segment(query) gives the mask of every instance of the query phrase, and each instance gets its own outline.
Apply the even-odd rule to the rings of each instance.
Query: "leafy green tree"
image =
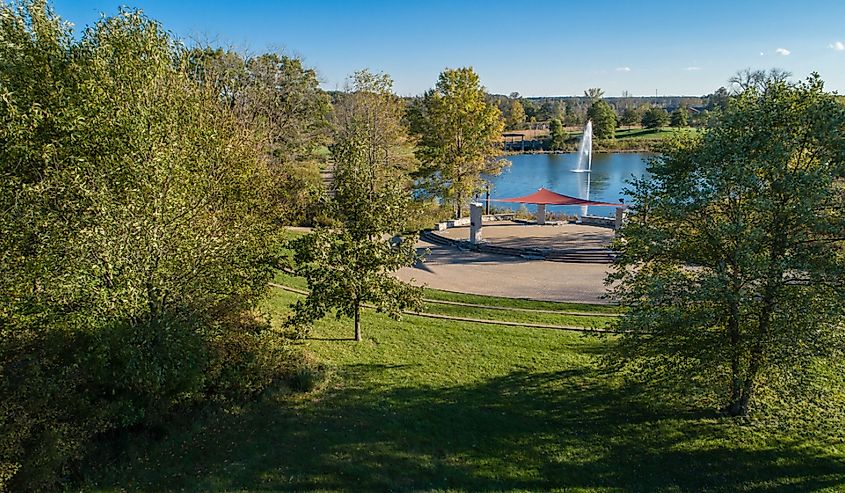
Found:
[[[0,481],[13,491],[46,490],[71,471],[70,465],[85,454],[94,437],[160,420],[177,406],[202,400],[209,392],[259,392],[274,376],[275,355],[259,351],[265,344],[284,353],[271,331],[251,314],[268,288],[280,242],[274,219],[279,211],[270,198],[271,175],[257,136],[234,117],[215,92],[196,84],[188,74],[184,54],[160,25],[131,10],[101,20],[78,39],[43,1],[0,4],[0,212]]]
[[[410,195],[403,172],[408,155],[404,149],[409,141],[401,122],[405,104],[392,93],[392,82],[388,76],[363,71],[354,74],[352,87],[344,96],[337,117],[332,153],[336,162],[334,178],[334,197],[328,204],[329,213],[337,224],[328,228],[321,227],[292,242],[297,272],[306,278],[310,291],[306,298],[296,302],[290,324],[304,328],[334,310],[337,317],[346,316],[353,319],[355,341],[361,341],[360,312],[365,303],[374,304],[376,309],[397,318],[403,309],[417,306],[422,290],[396,279],[391,273],[402,267],[411,265],[417,260],[415,236],[401,237],[410,207]]]
[[[623,365],[654,377],[676,377],[690,393],[702,392],[718,401],[729,415],[746,415],[760,394],[784,396],[822,391],[812,385],[812,376],[840,358],[845,347],[845,254],[845,133],[845,109],[823,90],[823,82],[815,74],[805,82],[794,85],[772,78],[739,94],[706,133],[677,142],[649,166],[650,177],[633,184],[634,209],[615,246],[621,252],[610,280],[619,282],[614,294],[630,308],[619,324]]]
[[[561,150],[565,147],[565,143],[567,136],[567,134],[560,120],[556,119],[552,119],[549,123],[549,150]]]
[[[719,111],[727,109],[729,102],[730,95],[728,91],[725,87],[721,87],[717,90],[706,97],[706,108],[710,111]]]
[[[187,54],[189,70],[194,79],[212,88],[243,123],[253,128],[256,134],[262,137],[262,144],[273,173],[274,183],[274,201],[283,205],[285,214],[280,218],[286,224],[304,220],[309,207],[318,197],[321,184],[319,170],[322,159],[318,154],[319,149],[328,144],[331,107],[328,96],[320,87],[315,70],[305,67],[300,59],[271,53],[248,57],[236,52],[209,48],[196,48]]]
[[[616,126],[617,121],[615,112],[605,100],[597,100],[591,106],[587,113],[587,118],[593,122],[593,133],[598,138],[614,138]]]
[[[442,72],[435,88],[425,94],[420,115],[413,127],[420,137],[417,155],[422,164],[421,175],[427,187],[437,189],[444,198],[454,200],[456,217],[462,217],[465,202],[481,185],[481,174],[496,175],[507,162],[498,158],[501,152],[500,138],[504,126],[498,108],[488,103],[485,98],[485,90],[473,68],[446,69]]]
[[[642,122],[643,127],[650,129],[657,129],[661,127],[666,126],[669,121],[669,116],[665,109],[658,107],[652,106],[643,113]]]
[[[688,109],[682,106],[677,109],[673,111],[670,117],[670,122],[671,126],[676,127],[685,127],[689,125],[689,116]]]
[[[526,119],[526,115],[522,104],[519,100],[515,100],[511,103],[510,107],[507,126],[511,129],[517,129],[521,128],[524,123]]]

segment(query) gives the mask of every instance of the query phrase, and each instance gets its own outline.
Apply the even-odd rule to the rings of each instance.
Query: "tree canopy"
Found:
[[[689,110],[685,107],[682,106],[673,111],[670,117],[670,122],[671,126],[676,127],[685,127],[689,125]]]
[[[556,119],[552,119],[549,123],[549,150],[562,150],[565,146],[565,142],[567,134],[560,120]]]
[[[617,326],[626,332],[621,341],[623,366],[636,372],[677,378],[689,396],[711,396],[730,415],[746,415],[762,393],[785,396],[823,392],[811,384],[813,376],[832,374],[827,365],[840,363],[845,345],[845,139],[845,109],[823,90],[822,81],[816,75],[795,86],[775,77],[741,91],[706,133],[676,142],[648,167],[652,177],[636,181],[633,187],[633,211],[615,246],[621,253],[610,281],[619,281],[614,293],[630,309]]]
[[[453,200],[457,218],[462,215],[465,201],[481,186],[481,174],[497,174],[507,162],[497,159],[501,152],[500,138],[504,126],[499,109],[486,101],[486,92],[477,75],[471,67],[443,70],[435,88],[424,95],[419,114],[415,119],[414,129],[420,138],[417,155],[422,164],[421,175],[427,182],[429,187],[437,189],[444,197]]]
[[[317,152],[328,144],[331,107],[328,95],[320,87],[315,70],[305,67],[300,59],[274,53],[267,53],[255,56],[246,56],[234,51],[207,47],[190,50],[187,54],[188,69],[193,79],[217,93],[224,104],[260,137],[272,174],[274,200],[283,207],[284,214],[280,219],[287,225],[305,220],[310,205],[317,199],[321,185],[319,170],[322,159]]]
[[[192,81],[184,53],[160,25],[131,10],[101,20],[76,40],[67,27],[43,2],[0,5],[0,221],[0,490],[7,479],[12,491],[43,490],[67,474],[66,464],[82,456],[93,437],[160,419],[176,406],[202,400],[206,395],[259,391],[272,380],[283,348],[252,311],[268,287],[280,242],[276,221],[279,211],[271,196],[272,175],[258,135],[242,124],[220,100],[219,94]]]

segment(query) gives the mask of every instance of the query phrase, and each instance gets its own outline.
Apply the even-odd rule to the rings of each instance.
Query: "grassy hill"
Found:
[[[363,318],[364,342],[353,343],[349,321],[327,320],[317,326],[303,345],[313,358],[324,363],[329,377],[314,391],[304,394],[279,390],[243,407],[206,409],[191,418],[167,424],[160,437],[130,440],[118,458],[97,464],[84,491],[580,491],[840,491],[845,488],[845,431],[834,423],[817,421],[786,428],[773,421],[734,421],[718,417],[712,410],[669,404],[661,395],[649,395],[600,369],[598,360],[612,339],[561,331],[468,323],[408,316],[397,322],[368,310]],[[447,305],[451,315],[570,322],[571,315],[553,313],[579,311],[581,306],[430,292],[426,298],[521,309],[514,311]],[[279,318],[297,294],[277,289],[265,308]],[[605,323],[615,308],[588,307],[600,313],[575,318],[585,325]]]

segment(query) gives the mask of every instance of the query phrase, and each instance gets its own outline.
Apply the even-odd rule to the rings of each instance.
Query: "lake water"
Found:
[[[638,153],[611,153],[593,154],[592,173],[575,173],[577,153],[567,154],[524,154],[507,157],[512,164],[500,175],[492,178],[491,199],[516,197],[528,195],[542,187],[561,194],[584,198],[588,177],[590,181],[589,200],[617,203],[621,198],[630,203],[630,198],[623,193],[623,189],[627,187],[626,181],[634,177],[642,177],[646,175],[646,160],[651,155]],[[581,214],[581,206],[547,206],[547,211],[571,214]],[[588,213],[592,215],[609,216],[614,214],[614,207],[590,207]],[[492,207],[517,209],[519,204],[500,203],[493,201]],[[536,208],[532,205],[526,204],[531,212]]]

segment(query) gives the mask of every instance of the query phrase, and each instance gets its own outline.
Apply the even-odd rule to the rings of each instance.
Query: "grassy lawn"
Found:
[[[689,127],[681,128],[663,127],[658,129],[636,128],[617,130],[615,134],[616,139],[664,139],[673,135],[698,132],[697,129]]]
[[[303,348],[329,367],[329,378],[321,388],[308,394],[273,393],[240,408],[208,409],[200,415],[171,423],[159,439],[131,442],[116,461],[89,473],[86,491],[131,492],[176,491],[596,491],[742,491],[753,492],[845,490],[845,432],[813,421],[792,429],[765,422],[738,422],[719,418],[711,410],[674,407],[656,395],[646,395],[599,369],[597,359],[612,340],[559,331],[480,325],[407,316],[398,322],[367,310],[363,319],[364,342],[349,341],[352,331],[348,321],[327,320],[317,326]],[[281,317],[297,295],[276,289],[266,308]],[[511,300],[524,308],[572,308],[567,306]],[[471,297],[477,304],[496,305],[502,299]],[[471,308],[449,307],[460,316],[478,315]],[[462,298],[451,293],[433,295]]]

